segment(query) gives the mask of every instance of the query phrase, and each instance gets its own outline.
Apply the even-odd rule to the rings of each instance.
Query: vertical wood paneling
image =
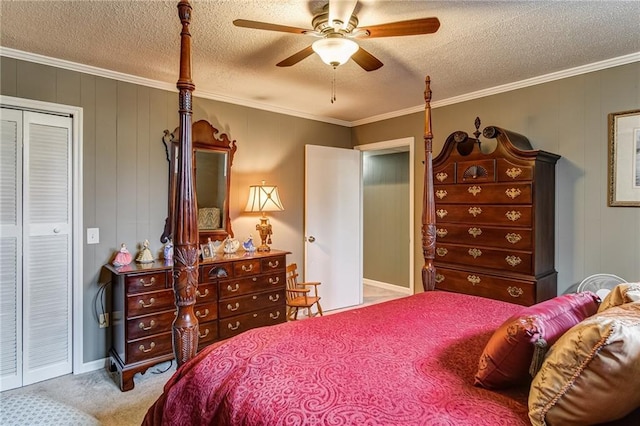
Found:
[[[155,258],[158,245],[155,236],[151,234],[149,219],[150,205],[151,200],[149,190],[151,181],[150,176],[150,152],[149,115],[150,111],[149,98],[149,89],[144,87],[136,87],[134,91],[136,95],[135,132],[136,141],[135,146],[136,158],[135,173],[135,187],[141,190],[137,192],[135,200],[136,207],[136,231],[137,239],[141,241],[148,239]]]
[[[48,66],[28,62],[20,61],[17,64],[17,95],[18,97],[50,102],[56,102],[57,84],[56,73],[56,69]]]
[[[80,82],[81,74],[77,72],[61,69],[56,70],[56,103],[67,105],[79,105],[81,98],[81,87]]]
[[[14,59],[1,56],[0,59],[0,68],[1,72],[0,79],[0,93],[3,95],[17,97],[17,61]]]

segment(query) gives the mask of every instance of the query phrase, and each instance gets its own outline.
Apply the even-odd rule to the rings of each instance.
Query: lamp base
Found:
[[[257,249],[258,252],[269,252],[271,248],[267,245],[271,243],[272,227],[267,218],[264,214],[260,219],[260,223],[256,225],[256,230],[258,231],[261,238],[261,245]]]

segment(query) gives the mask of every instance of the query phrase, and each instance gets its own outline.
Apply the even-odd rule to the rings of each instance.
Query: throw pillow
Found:
[[[529,416],[533,425],[576,425],[597,424],[622,418],[640,407],[640,302],[621,305],[597,314],[585,320],[568,331],[552,346],[542,367],[532,382],[529,397]]]
[[[591,292],[584,292],[562,295],[526,308],[503,323],[494,333],[485,347],[479,361],[478,370],[475,377],[475,385],[491,389],[498,389],[529,382],[541,364],[547,349],[566,331],[584,319],[596,313],[600,300],[596,294]],[[533,366],[532,374],[528,373]],[[536,356],[534,361],[534,351]]]
[[[640,283],[624,283],[618,285],[610,292],[606,296],[598,309],[598,313],[605,311],[607,309],[631,302],[640,301]]]

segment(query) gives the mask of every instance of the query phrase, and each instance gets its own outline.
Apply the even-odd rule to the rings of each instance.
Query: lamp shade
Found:
[[[245,211],[250,212],[257,212],[280,211],[284,210],[282,203],[279,197],[277,186],[268,186],[263,184],[250,186],[249,196]]]
[[[319,55],[323,62],[336,67],[345,63],[350,59],[352,55],[358,51],[359,47],[357,43],[348,39],[340,37],[329,37],[315,41],[312,45],[312,49]]]

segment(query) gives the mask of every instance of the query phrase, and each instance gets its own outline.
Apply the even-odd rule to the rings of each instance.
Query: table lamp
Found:
[[[261,238],[261,244],[257,249],[258,252],[269,252],[270,248],[268,244],[271,244],[272,226],[266,216],[266,212],[273,211],[283,211],[284,209],[279,197],[277,186],[266,186],[264,179],[261,185],[254,185],[250,186],[249,198],[246,206],[245,211],[250,212],[262,212],[260,223],[256,225],[256,229],[259,233]]]

